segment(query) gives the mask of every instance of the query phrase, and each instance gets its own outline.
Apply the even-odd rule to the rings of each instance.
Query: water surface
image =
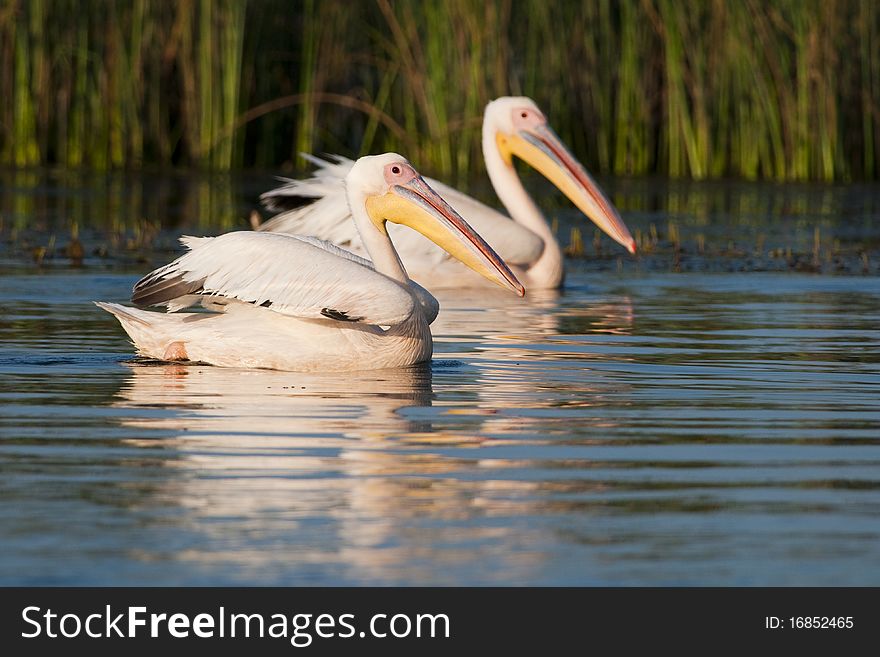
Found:
[[[434,329],[436,355],[431,363],[401,370],[319,375],[137,362],[119,324],[90,304],[93,299],[124,301],[135,279],[167,255],[151,249],[143,262],[89,257],[77,268],[61,258],[37,265],[11,248],[0,281],[0,584],[241,584],[880,585],[880,279],[875,275],[833,275],[797,272],[675,272],[658,266],[615,266],[615,259],[573,260],[564,293],[531,294],[525,302],[505,293],[437,292],[443,308]],[[669,219],[669,208],[625,217],[640,228]],[[712,221],[713,230],[737,232],[737,221]],[[851,224],[841,219],[827,229],[845,235]]]

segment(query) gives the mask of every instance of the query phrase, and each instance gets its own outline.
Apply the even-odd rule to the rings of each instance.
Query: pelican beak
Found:
[[[575,159],[549,125],[543,124],[536,127],[523,128],[513,134],[497,133],[496,138],[501,153],[507,163],[512,164],[512,155],[516,155],[539,171],[567,196],[575,205],[603,231],[631,253],[635,254],[636,244],[617,211],[582,165]]]
[[[525,296],[524,288],[500,257],[448,203],[427,184],[421,176],[416,175],[405,183],[392,185],[389,191],[382,195],[369,197],[366,202],[366,209],[372,220],[384,230],[385,220],[405,225],[421,233],[464,264],[491,281],[514,292],[520,296]]]

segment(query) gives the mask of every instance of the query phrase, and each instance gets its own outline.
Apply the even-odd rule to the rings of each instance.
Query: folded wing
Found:
[[[415,311],[417,302],[407,288],[374,271],[370,263],[339,248],[315,238],[263,232],[234,232],[211,238],[184,237],[180,239],[189,251],[173,262],[148,274],[134,286],[132,300],[137,306],[166,305],[170,308],[185,307],[182,297],[207,296],[215,300],[226,298],[265,307],[280,314],[307,319],[328,319],[386,326],[396,325],[408,319]]]

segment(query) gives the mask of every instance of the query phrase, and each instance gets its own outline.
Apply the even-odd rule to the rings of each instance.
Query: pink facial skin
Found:
[[[420,176],[411,165],[402,162],[388,164],[384,168],[384,178],[389,186],[398,185],[403,185]]]
[[[521,108],[512,110],[512,122],[516,130],[534,130],[547,124],[547,119],[539,112],[530,108]]]

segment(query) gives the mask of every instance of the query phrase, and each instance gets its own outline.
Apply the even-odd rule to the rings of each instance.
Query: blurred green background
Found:
[[[878,176],[880,125],[880,3],[870,0],[585,0],[571,3],[542,0],[356,0],[3,0],[0,9],[0,164],[22,167],[53,165],[102,169],[183,166],[218,170],[302,167],[299,151],[336,152],[353,155],[397,149],[427,171],[460,185],[483,166],[478,144],[482,109],[488,99],[505,94],[531,95],[549,116],[554,127],[590,169],[601,174],[785,180],[875,180]]]

